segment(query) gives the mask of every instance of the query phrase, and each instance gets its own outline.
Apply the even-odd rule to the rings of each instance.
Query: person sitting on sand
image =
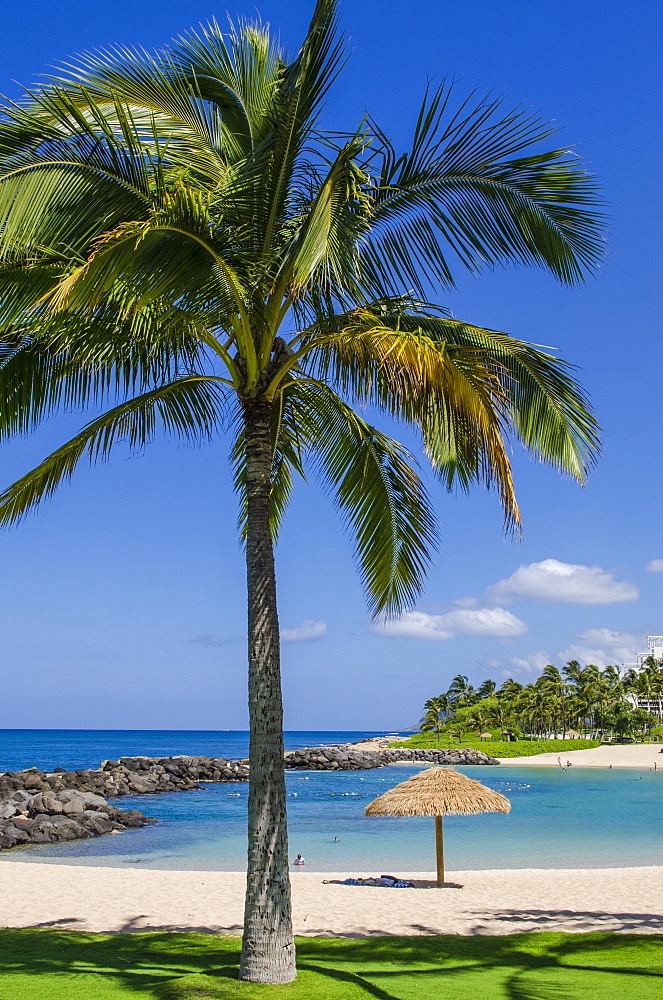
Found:
[[[572,762],[571,762],[568,760],[567,759],[566,765],[567,767],[572,766]]]
[[[294,862],[295,865],[303,865],[306,863],[305,860],[301,854],[298,854],[297,857]]]

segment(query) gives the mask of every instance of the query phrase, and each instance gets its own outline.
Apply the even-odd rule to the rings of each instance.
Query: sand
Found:
[[[567,749],[562,752],[544,753],[530,756],[499,758],[504,765],[541,766],[558,766],[558,757],[565,766],[567,758],[572,762],[572,766],[599,767],[653,768],[655,764],[659,769],[663,770],[663,743],[612,745],[607,745],[587,750],[573,750],[573,741],[569,740]],[[374,750],[394,742],[405,741],[407,737],[372,738],[360,744],[352,744],[353,748],[360,750]],[[407,760],[392,763],[403,766],[433,766],[430,761]]]
[[[551,870],[534,869],[450,872],[446,888],[393,889],[322,884],[323,878],[343,878],[347,876],[296,871],[292,874],[295,933],[307,935],[370,936],[384,934],[505,934],[531,930],[663,933],[663,867]],[[0,923],[10,927],[33,926],[93,931],[192,930],[241,933],[244,889],[244,873],[145,870],[76,866],[1,859],[0,864]],[[416,873],[417,880],[433,879],[433,873]]]
[[[559,766],[558,761],[561,757],[562,765],[566,765],[567,759],[573,766],[592,767],[634,768],[657,768],[663,770],[663,743],[652,744],[606,745],[590,749],[576,750],[540,754],[531,756],[501,758],[501,763],[510,766]]]

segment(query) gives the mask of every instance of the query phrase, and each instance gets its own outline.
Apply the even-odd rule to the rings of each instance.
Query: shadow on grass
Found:
[[[602,1000],[647,1000],[663,994],[663,949],[658,935],[541,933],[498,936],[443,936],[377,937],[368,939],[310,938],[298,939],[299,980],[290,986],[274,988],[237,983],[240,939],[199,933],[142,933],[98,935],[58,929],[0,929],[0,997],[10,996],[2,987],[8,976],[20,977],[20,998],[69,997],[67,984],[76,981],[75,996],[87,999],[84,976],[91,974],[89,998],[96,1000],[95,983],[104,978],[123,990],[116,995],[154,1000],[188,1000],[275,995],[286,998],[348,1000],[399,1000],[406,995],[432,1000],[448,993],[461,1000],[481,996],[483,1000],[564,1000],[591,995]]]

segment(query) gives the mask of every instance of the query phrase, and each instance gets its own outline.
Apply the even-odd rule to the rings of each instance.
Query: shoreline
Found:
[[[503,869],[449,872],[445,888],[393,889],[323,884],[323,879],[363,875],[367,872],[292,872],[294,927],[297,935],[365,937],[400,934],[508,934],[535,930],[558,931],[611,931],[653,934],[663,933],[663,866],[598,869]],[[126,869],[59,865],[29,862],[4,864],[0,860],[0,893],[3,899],[1,923],[9,927],[44,927],[99,932],[130,932],[150,930],[193,930],[239,934],[242,928],[245,876],[244,872],[227,872]],[[435,878],[432,872],[412,872],[412,879],[419,884]]]
[[[606,744],[595,748],[547,753],[529,756],[498,758],[502,766],[534,766],[559,767],[558,759],[565,767],[567,759],[574,766],[612,769],[625,768],[641,768],[663,770],[663,743],[653,743],[649,744]]]

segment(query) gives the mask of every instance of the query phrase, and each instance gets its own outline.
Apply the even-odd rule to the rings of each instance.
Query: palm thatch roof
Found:
[[[492,733],[487,733],[485,732],[480,734],[480,738],[485,739],[483,738],[491,739],[493,738]]]
[[[467,815],[489,812],[509,813],[512,806],[506,797],[485,787],[479,782],[451,769],[438,767],[422,771],[383,794],[369,804],[365,811],[367,816],[389,815],[394,816],[420,816]]]

